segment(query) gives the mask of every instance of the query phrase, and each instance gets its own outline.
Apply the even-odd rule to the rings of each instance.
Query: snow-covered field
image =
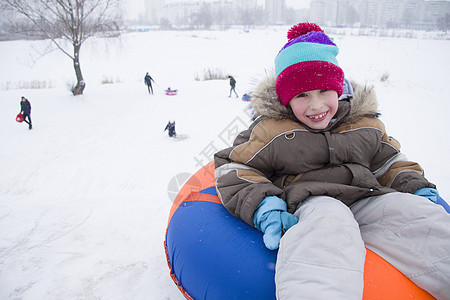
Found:
[[[13,41],[0,43],[0,257],[0,299],[184,299],[170,278],[163,246],[165,230],[173,193],[179,188],[174,178],[182,178],[193,173],[211,159],[214,152],[229,145],[237,129],[242,130],[249,124],[248,103],[235,98],[228,98],[229,85],[227,80],[194,81],[207,68],[220,69],[236,77],[239,96],[252,89],[257,82],[272,70],[274,57],[284,44],[287,27],[246,32],[237,30],[129,33],[116,40],[92,40],[81,49],[81,66],[87,85],[84,96],[73,97],[65,86],[75,80],[71,61],[60,52],[55,51],[35,61],[38,52],[45,49],[46,41]],[[421,163],[429,179],[436,183],[443,199],[450,199],[449,145],[450,79],[450,40],[402,39],[346,36],[333,36],[340,49],[338,59],[348,78],[375,86],[384,122],[390,134],[400,141],[408,158]],[[29,131],[25,125],[15,122],[21,96],[28,97],[32,106],[33,130]],[[178,133],[189,137],[183,140],[171,140],[163,130],[170,119],[176,120]],[[156,81],[154,96],[148,95],[142,79],[148,71]],[[24,89],[32,82],[44,82],[52,88],[43,89]],[[168,87],[179,90],[178,96],[166,96],[162,91]],[[379,79],[384,75],[388,77],[387,82]],[[107,79],[113,84],[100,84]]]

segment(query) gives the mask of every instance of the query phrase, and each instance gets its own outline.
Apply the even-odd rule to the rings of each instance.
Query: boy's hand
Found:
[[[439,198],[439,194],[437,190],[433,188],[426,187],[416,190],[414,193],[415,195],[422,196],[427,198],[434,203],[436,203]]]
[[[267,217],[265,221],[262,222],[262,227],[264,234],[263,238],[265,246],[271,250],[278,249],[282,233],[286,231],[298,222],[297,218],[293,215],[287,212],[275,211],[271,211],[266,213]]]
[[[255,227],[264,233],[263,239],[265,245],[268,249],[273,250],[278,248],[282,233],[286,231],[298,222],[297,217],[287,212],[287,205],[283,200],[275,196],[269,196],[264,198],[254,216],[254,223]]]

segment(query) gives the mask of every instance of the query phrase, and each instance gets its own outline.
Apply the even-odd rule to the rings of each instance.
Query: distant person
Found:
[[[169,121],[166,126],[164,131],[168,130],[169,137],[176,137],[175,125],[175,121]]]
[[[154,82],[153,78],[150,76],[148,72],[147,72],[144,78],[144,81],[148,88],[148,90],[149,94],[153,94],[152,81]]]
[[[27,123],[29,126],[30,131],[32,129],[31,112],[31,106],[30,102],[26,98],[22,96],[21,98],[21,102],[20,103],[21,109],[20,113],[23,113],[23,121]],[[28,122],[27,120],[28,118]]]
[[[230,85],[231,86],[230,91],[229,97],[231,97],[232,92],[234,92],[236,96],[237,99],[238,95],[236,92],[235,88],[236,84],[236,80],[235,80],[232,75],[231,77],[230,75],[228,76]]]

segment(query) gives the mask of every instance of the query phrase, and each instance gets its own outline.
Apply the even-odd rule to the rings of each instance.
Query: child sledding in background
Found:
[[[164,131],[168,130],[168,133],[169,137],[176,137],[175,125],[175,121],[170,120],[167,124]]]
[[[415,283],[438,299],[450,299],[450,216],[441,206],[434,203],[439,197],[435,185],[427,180],[419,164],[409,161],[400,151],[400,143],[388,135],[383,124],[378,118],[378,108],[374,91],[370,88],[344,83],[344,74],[337,61],[338,48],[317,24],[299,23],[288,32],[288,42],[280,51],[275,60],[275,74],[262,81],[252,95],[252,106],[258,116],[249,129],[239,134],[232,146],[215,154],[216,184],[219,197],[229,212],[262,231],[265,245],[270,249],[278,249],[275,280],[277,299],[362,299],[364,279],[365,246],[381,256]]]
[[[171,87],[169,87],[165,90],[165,94],[168,95],[177,95],[178,90],[176,89],[171,89]]]

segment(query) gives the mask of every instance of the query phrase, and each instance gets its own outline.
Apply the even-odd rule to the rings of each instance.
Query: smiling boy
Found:
[[[338,105],[338,95],[336,91],[330,90],[316,90],[302,93],[292,99],[289,104],[294,114],[298,120],[310,128],[315,129],[324,129],[326,128],[337,111]]]
[[[374,91],[368,87],[350,86],[337,62],[338,48],[319,26],[309,23],[299,23],[288,32],[288,42],[280,51],[275,60],[275,74],[262,81],[253,94],[252,105],[258,117],[248,129],[238,135],[232,146],[215,154],[216,188],[221,201],[230,213],[262,231],[266,247],[273,250],[278,248],[275,280],[277,299],[362,299],[365,246],[385,259],[419,286],[438,299],[450,299],[450,238],[450,216],[441,206],[434,204],[439,196],[435,185],[427,180],[419,164],[409,161],[400,150],[400,143],[388,135],[383,124],[378,118],[378,108]]]

